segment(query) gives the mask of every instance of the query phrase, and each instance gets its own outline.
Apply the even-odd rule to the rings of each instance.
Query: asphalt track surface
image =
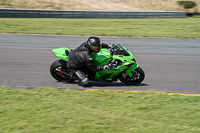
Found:
[[[152,90],[162,92],[168,92],[191,93],[200,94],[200,39],[181,39],[159,38],[137,38],[115,37],[100,37],[102,42],[107,43],[119,43],[131,50],[136,58],[139,65],[145,72],[146,76],[144,81],[140,84],[136,86],[128,86],[120,82],[114,82],[110,83],[102,82],[91,82],[92,86],[88,89],[99,89],[122,90],[131,91],[135,90],[140,91]],[[11,34],[0,34],[0,86],[6,87],[27,88],[29,89],[37,87],[69,88],[74,89],[86,89],[77,85],[78,82],[68,84],[64,82],[56,82],[51,76],[49,72],[49,68],[52,62],[58,59],[51,51],[53,48],[66,47],[73,49],[80,45],[83,42],[87,40],[88,36],[65,36],[43,35],[33,35]]]

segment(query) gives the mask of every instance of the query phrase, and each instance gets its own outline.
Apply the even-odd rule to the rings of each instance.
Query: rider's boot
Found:
[[[74,73],[79,81],[80,85],[83,87],[88,87],[90,84],[89,80],[85,73],[79,70],[75,71]]]

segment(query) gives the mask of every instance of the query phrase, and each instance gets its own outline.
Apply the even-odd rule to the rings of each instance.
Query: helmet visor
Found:
[[[91,46],[91,48],[92,52],[93,52],[97,53],[101,51],[101,45],[97,46]]]

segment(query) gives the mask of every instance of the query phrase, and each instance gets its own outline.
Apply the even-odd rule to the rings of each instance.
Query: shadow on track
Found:
[[[94,87],[118,87],[116,88],[121,87],[132,87],[129,85],[127,85],[121,82],[105,82],[91,81],[90,84],[89,88],[90,86],[91,88]],[[64,83],[62,84],[76,85],[80,86],[78,81],[76,81],[72,83],[62,82],[60,82],[61,84]],[[150,86],[150,85],[143,83],[141,83],[137,85],[132,85],[135,86]]]
[[[95,87],[125,87],[126,86],[127,87],[131,85],[127,85],[123,83],[119,82],[100,82],[94,81],[90,83],[92,84],[91,85]],[[149,85],[142,83],[141,84],[135,85],[133,86],[149,86]]]

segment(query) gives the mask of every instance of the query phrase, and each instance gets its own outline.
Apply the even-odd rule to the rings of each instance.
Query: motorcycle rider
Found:
[[[95,66],[93,61],[92,54],[93,52],[97,53],[100,52],[101,48],[101,47],[106,48],[111,48],[112,46],[113,45],[101,43],[99,38],[97,37],[89,37],[87,41],[83,43],[69,54],[68,58],[67,67],[72,70],[79,81],[79,82],[82,87],[86,87],[89,86],[90,83],[88,78],[86,74],[84,73],[83,69],[86,68],[91,72],[94,73],[98,71],[103,70],[109,68],[109,66],[108,65],[100,66]]]

